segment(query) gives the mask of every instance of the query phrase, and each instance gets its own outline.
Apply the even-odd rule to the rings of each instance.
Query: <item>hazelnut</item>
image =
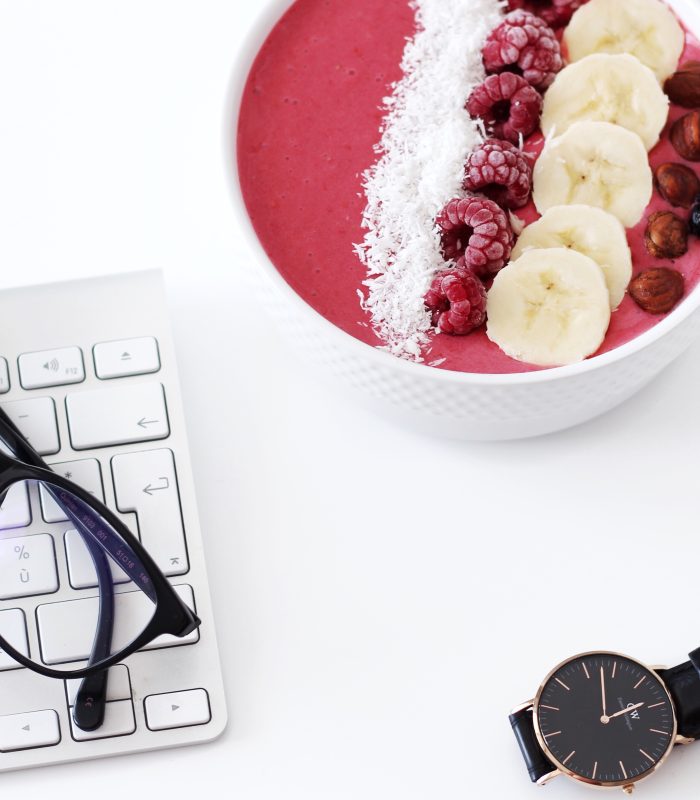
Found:
[[[656,186],[662,197],[673,206],[678,206],[689,209],[693,204],[697,195],[700,194],[700,181],[694,171],[685,165],[677,163],[664,163],[657,168],[654,175]]]
[[[660,258],[677,258],[686,253],[688,248],[688,230],[686,222],[671,211],[662,211],[651,214],[648,220],[645,235],[645,242],[647,250],[651,255]]]
[[[693,111],[684,115],[673,124],[670,135],[671,143],[681,157],[690,161],[700,161],[700,111]]]
[[[664,90],[669,97],[672,103],[691,109],[700,108],[700,61],[689,61],[665,82]]]
[[[635,302],[644,310],[653,314],[661,314],[670,312],[677,304],[683,296],[685,291],[683,275],[676,270],[664,267],[648,269],[630,282],[629,292]]]

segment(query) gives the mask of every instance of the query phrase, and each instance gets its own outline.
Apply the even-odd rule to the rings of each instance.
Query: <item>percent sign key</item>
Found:
[[[14,547],[14,551],[17,555],[19,560],[28,559],[30,558],[30,553],[26,551],[25,546],[23,545],[17,545]]]

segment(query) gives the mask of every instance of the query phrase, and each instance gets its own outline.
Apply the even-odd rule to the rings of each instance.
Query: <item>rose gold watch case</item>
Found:
[[[533,703],[533,722],[537,740],[545,754],[555,767],[558,773],[585,785],[596,788],[624,788],[631,787],[655,773],[665,762],[678,740],[677,729],[677,717],[674,702],[664,682],[655,670],[634,658],[614,651],[589,651],[566,659],[552,669],[542,682],[539,687]],[[548,748],[539,726],[539,704],[543,690],[548,683],[558,671],[572,661],[591,656],[610,656],[629,660],[653,674],[662,686],[672,708],[673,732],[669,739],[669,746],[657,763],[649,770],[638,777],[614,782],[610,782],[591,780],[575,774],[557,759]],[[552,779],[557,773],[544,776],[543,783]]]

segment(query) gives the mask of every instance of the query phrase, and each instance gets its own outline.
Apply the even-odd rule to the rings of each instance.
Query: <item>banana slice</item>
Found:
[[[684,32],[672,11],[661,0],[590,0],[575,12],[564,34],[564,42],[568,51],[569,61],[575,62],[592,53],[630,53],[651,69],[661,82],[675,72],[685,44]]]
[[[632,257],[624,228],[617,218],[601,209],[583,205],[550,207],[540,219],[525,228],[514,247],[511,258],[516,261],[523,253],[533,249],[565,247],[587,256],[595,261],[602,269],[608,290],[611,309],[616,309],[623,299],[632,276]]]
[[[627,227],[632,227],[639,222],[652,196],[653,181],[645,147],[638,135],[610,122],[576,122],[562,135],[548,142],[536,163],[533,174],[533,198],[540,215],[554,206],[577,204],[595,206],[613,214]]]
[[[498,273],[488,294],[487,306],[488,320],[487,333],[489,338],[512,358],[535,365],[550,367],[576,363],[591,355],[600,347],[609,325],[611,315],[608,292],[601,268],[589,257],[565,248],[529,250]]]
[[[542,119],[542,129],[546,135],[564,133],[573,123],[584,120],[603,121],[619,125],[638,134],[649,151],[659,140],[660,134],[667,121],[669,102],[653,72],[634,56],[627,54],[612,55],[602,53],[590,55],[568,66],[558,74],[554,82],[545,95]]]

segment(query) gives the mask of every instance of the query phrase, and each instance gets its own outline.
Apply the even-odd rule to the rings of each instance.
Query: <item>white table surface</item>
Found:
[[[697,514],[700,477],[700,346],[696,346],[644,392],[620,409],[582,428],[539,440],[499,445],[466,445],[422,438],[362,411],[300,369],[251,302],[239,272],[244,258],[229,206],[223,153],[225,98],[234,54],[263,0],[0,0],[0,286],[158,266],[166,273],[230,709],[230,729],[214,745],[4,775],[2,796],[16,798],[229,796],[243,800],[492,798],[585,797],[591,792],[562,779],[545,790],[530,786],[505,716],[511,706],[531,696],[551,665],[587,648],[616,649],[651,663],[676,664],[699,643]],[[700,744],[675,753],[661,772],[637,790],[648,799],[698,797]]]

